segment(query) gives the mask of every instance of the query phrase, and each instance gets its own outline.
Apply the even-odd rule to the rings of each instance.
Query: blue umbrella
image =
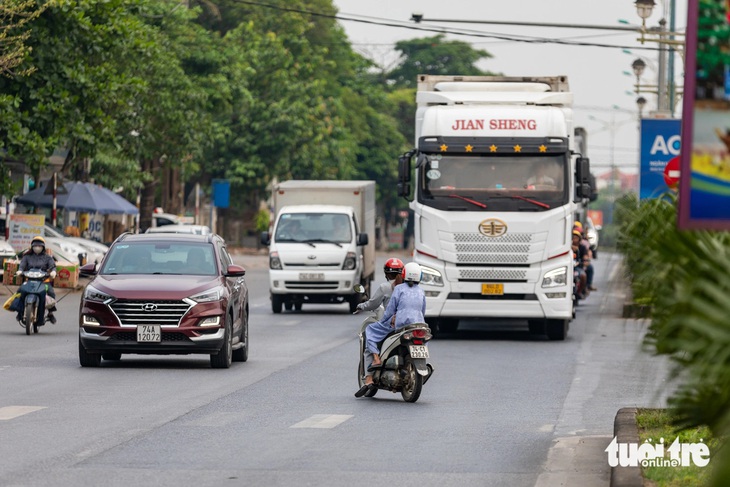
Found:
[[[113,214],[126,214],[135,215],[139,213],[138,209],[124,198],[104,187],[90,183],[74,182],[65,182],[63,186],[65,190],[62,194],[58,193],[56,206],[67,210],[88,213]],[[48,188],[42,187],[29,192],[17,198],[16,202],[27,206],[44,207],[53,207],[53,194],[45,194]]]

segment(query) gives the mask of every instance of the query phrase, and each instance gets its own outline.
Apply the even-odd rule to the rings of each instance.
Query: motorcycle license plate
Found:
[[[301,273],[300,272],[299,277],[301,281],[323,281],[324,279],[324,274],[322,273]]]
[[[481,295],[504,295],[504,288],[502,283],[496,284],[492,284],[482,283]]]
[[[137,325],[137,342],[161,342],[161,329],[160,325]]]
[[[429,354],[428,349],[426,345],[409,345],[409,351],[411,358],[429,358]]]

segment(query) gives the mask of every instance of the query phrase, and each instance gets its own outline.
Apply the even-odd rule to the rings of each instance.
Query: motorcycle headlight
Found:
[[[542,285],[543,288],[549,288],[554,287],[563,286],[567,284],[567,267],[561,267],[548,272],[543,276]]]
[[[420,283],[423,284],[437,286],[444,286],[442,275],[440,272],[432,268],[424,266],[421,266],[422,273]]]
[[[88,285],[84,292],[84,299],[94,301],[106,303],[114,298],[107,294],[102,292],[95,288],[91,285]]]
[[[189,299],[198,303],[201,303],[217,301],[221,299],[221,293],[219,288],[214,288],[216,289],[211,289],[195,295],[190,297]]]

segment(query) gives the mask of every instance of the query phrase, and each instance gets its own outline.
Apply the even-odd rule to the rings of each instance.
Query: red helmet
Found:
[[[400,274],[404,268],[404,263],[399,259],[395,258],[391,258],[386,261],[384,266],[384,270],[385,274]]]

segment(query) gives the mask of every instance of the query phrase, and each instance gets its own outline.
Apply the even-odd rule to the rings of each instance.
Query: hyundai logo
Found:
[[[507,230],[507,224],[503,221],[495,218],[491,218],[483,221],[479,225],[479,232],[483,235],[489,237],[499,237],[505,234]]]
[[[147,303],[142,306],[142,309],[147,312],[151,312],[156,311],[158,307],[156,304],[152,303]]]

